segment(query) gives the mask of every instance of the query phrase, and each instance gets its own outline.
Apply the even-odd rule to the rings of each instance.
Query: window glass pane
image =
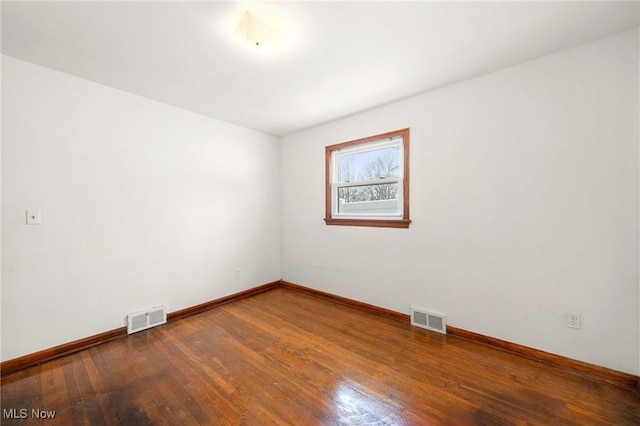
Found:
[[[341,183],[361,181],[400,176],[399,149],[398,145],[364,152],[345,155],[337,157],[337,182]]]
[[[338,188],[338,214],[395,214],[399,212],[398,191],[398,183],[388,183],[384,184],[377,184]]]

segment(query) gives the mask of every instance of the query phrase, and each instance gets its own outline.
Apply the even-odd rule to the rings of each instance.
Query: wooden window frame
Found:
[[[328,225],[355,226],[380,227],[393,228],[408,228],[411,221],[409,217],[409,189],[410,175],[409,171],[410,147],[410,128],[403,129],[376,135],[328,146],[325,147],[325,191],[326,189],[325,201],[326,205],[324,222]],[[397,219],[379,219],[373,218],[369,219],[361,218],[337,218],[333,217],[332,194],[332,158],[334,152],[346,148],[369,143],[398,136],[402,136],[403,156],[402,195],[402,215]]]

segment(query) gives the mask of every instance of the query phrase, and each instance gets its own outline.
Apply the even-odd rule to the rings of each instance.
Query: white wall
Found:
[[[630,31],[282,138],[281,147],[281,270],[285,280],[408,314],[411,304],[448,314],[449,325],[626,372],[638,374],[639,345],[638,158],[638,30]],[[411,130],[411,228],[395,229],[331,226],[324,225],[324,146],[410,126]],[[565,311],[582,312],[582,329],[576,330],[565,327]]]
[[[126,313],[157,304],[166,304],[170,312],[279,279],[279,150],[277,138],[221,122],[3,55],[2,72],[2,278],[2,361],[123,326]],[[25,226],[26,208],[42,209],[42,225]],[[234,279],[234,267],[241,266],[241,278]]]

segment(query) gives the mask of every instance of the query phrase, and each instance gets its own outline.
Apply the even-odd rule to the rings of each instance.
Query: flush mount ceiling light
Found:
[[[285,39],[285,34],[255,16],[249,12],[245,11],[234,32],[234,37],[247,47],[261,54],[268,54],[281,45]]]

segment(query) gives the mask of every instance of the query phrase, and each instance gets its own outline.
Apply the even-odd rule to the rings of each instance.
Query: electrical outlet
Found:
[[[572,328],[578,329],[581,328],[581,315],[580,313],[572,312],[567,312],[566,315],[566,321],[567,327]]]
[[[240,278],[240,267],[236,267],[234,272],[234,276],[236,279]]]

